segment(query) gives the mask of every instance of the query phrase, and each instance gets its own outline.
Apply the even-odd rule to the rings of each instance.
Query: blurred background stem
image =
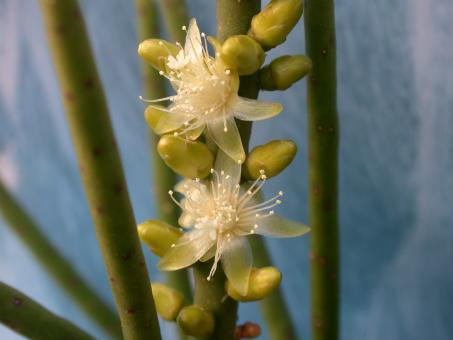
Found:
[[[150,144],[153,167],[152,174],[154,178],[154,194],[156,205],[157,218],[170,224],[177,227],[178,223],[179,212],[177,207],[168,194],[168,190],[173,189],[177,181],[177,176],[171,169],[167,167],[159,155],[156,148],[159,137],[150,130]],[[136,0],[137,21],[139,37],[140,41],[150,38],[159,38],[159,26],[157,12],[158,9],[155,0]],[[157,71],[145,63],[142,63],[142,74],[145,93],[145,98],[149,99],[153,99],[166,97],[165,78],[159,75]],[[168,285],[178,290],[186,297],[187,301],[191,301],[192,297],[191,288],[187,271],[185,270],[165,272]],[[180,23],[179,29],[182,33],[181,27],[184,23]],[[172,24],[177,24],[174,20]]]
[[[121,332],[119,321],[115,314],[112,310],[82,278],[77,272],[72,265],[52,244],[45,236],[39,227],[14,198],[0,180],[0,212],[9,227],[25,245],[36,259],[51,276],[55,281],[94,322],[110,335],[114,337],[120,337]]]
[[[175,42],[179,42],[184,45],[185,38],[186,32],[181,29],[183,25],[187,26],[189,22],[187,6],[185,0],[160,0],[161,7],[164,15],[167,29],[172,41]]]
[[[160,339],[160,332],[145,262],[138,238],[136,224],[129,197],[125,178],[108,112],[107,105],[94,60],[81,11],[76,0],[55,1],[51,0],[40,0],[41,7],[51,51],[60,85],[64,105],[78,160],[82,179],[94,224],[120,318],[124,339]]]
[[[29,339],[48,340],[58,340],[65,339],[82,340],[95,339],[68,321],[54,314],[24,294],[0,281],[0,322],[14,331]]]
[[[339,275],[338,217],[337,206],[338,146],[339,132],[336,101],[336,56],[334,0],[307,0],[305,14],[305,30],[307,55],[312,59],[313,67],[307,85],[308,117],[309,188],[309,223],[312,228],[310,242],[311,276],[311,305],[312,339],[317,340],[333,340],[338,339],[339,307]]]

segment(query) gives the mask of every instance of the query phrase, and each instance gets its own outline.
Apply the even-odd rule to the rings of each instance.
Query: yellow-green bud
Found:
[[[303,12],[303,0],[272,0],[264,9],[252,18],[251,27],[248,34],[261,44],[266,49],[272,48],[284,42],[287,36],[299,20]]]
[[[252,38],[246,35],[237,35],[230,37],[223,43],[221,51],[221,57],[227,66],[237,71],[239,75],[249,75],[255,73],[260,68],[264,61],[265,55],[261,46]]]
[[[307,56],[299,55],[294,56],[281,56],[270,63],[260,70],[260,87],[265,90],[286,90],[293,84],[308,74],[312,67],[312,62]]]
[[[291,163],[295,156],[297,151],[297,146],[292,140],[274,140],[263,145],[257,146],[249,153],[243,166],[243,176],[248,179],[256,179],[260,177],[260,171],[264,170],[265,175],[269,178],[277,175],[287,167]]]
[[[185,304],[185,300],[183,295],[178,291],[163,284],[159,283],[152,283],[151,286],[153,296],[157,312],[163,319],[170,321],[174,321]]]
[[[213,315],[205,310],[201,307],[196,305],[191,305],[183,308],[180,312],[177,318],[177,322],[178,324],[185,334],[196,337],[204,338],[209,336],[213,333],[215,326],[215,321]]]
[[[253,268],[250,275],[249,286],[247,293],[247,295],[243,296],[238,293],[229,282],[226,283],[226,287],[227,293],[230,297],[237,301],[243,302],[247,302],[260,300],[270,294],[273,290],[279,286],[282,277],[280,272],[277,268],[273,267],[265,267],[261,268]]]
[[[158,153],[167,165],[178,174],[184,177],[191,178],[204,178],[210,174],[210,169],[213,168],[214,156],[205,144],[197,141],[192,141],[173,135],[165,135],[160,140],[157,146]]]
[[[138,49],[138,54],[156,69],[159,71],[166,71],[166,67],[167,59],[169,55],[176,56],[180,50],[178,46],[172,43],[159,39],[148,39],[140,43]]]
[[[148,220],[138,225],[138,233],[139,237],[150,249],[155,255],[159,256],[163,256],[171,247],[182,236],[182,232],[179,229],[168,224],[162,221],[156,220]]]

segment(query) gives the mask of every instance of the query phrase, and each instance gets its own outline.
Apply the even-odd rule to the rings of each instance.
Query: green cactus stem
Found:
[[[217,0],[217,23],[218,37],[222,42],[231,35],[244,34],[249,30],[252,17],[260,10],[260,1],[254,0],[247,1],[227,0]],[[280,290],[277,290],[270,295],[274,298],[266,298],[260,302],[260,310],[266,321],[266,325],[273,339],[292,339],[285,337],[289,334],[294,334],[292,323],[284,300]],[[259,90],[257,73],[252,75],[241,77],[239,93],[242,97],[257,98]],[[272,266],[264,241],[258,236],[253,239],[258,239],[262,244],[259,252],[254,252],[254,263],[259,265],[268,266]],[[238,127],[240,131],[243,142],[244,148],[248,148],[251,131],[251,122],[238,121]],[[272,318],[269,313],[273,310],[279,310],[283,317],[279,318]],[[235,12],[235,16],[230,14]]]
[[[175,42],[180,42],[182,45],[185,40],[186,32],[181,29],[183,25],[188,25],[189,22],[188,17],[188,13],[187,6],[185,0],[160,0],[161,7],[165,17],[165,20],[168,32],[171,38]]]
[[[58,251],[46,237],[40,229],[40,228],[14,198],[0,180],[0,212],[7,224],[16,235],[26,246],[36,259],[62,288],[87,315],[111,336],[118,337],[121,333],[119,322],[115,314],[111,309],[84,280],[77,272],[70,262]]]
[[[41,340],[58,340],[62,339],[75,340],[86,340],[94,338],[73,324],[51,312],[32,299],[15,289],[0,281],[0,322],[14,331],[27,338]]]
[[[338,338],[339,303],[339,262],[337,192],[339,127],[336,100],[336,54],[334,4],[334,0],[306,0],[305,25],[306,51],[314,64],[308,80],[307,94],[308,106],[309,195],[309,223],[312,229],[310,241],[311,276],[311,312],[312,336],[314,340],[334,340]]]
[[[107,270],[121,323],[124,339],[160,339],[160,331],[145,262],[138,238],[136,224],[131,206],[123,170],[110,120],[106,102],[91,50],[82,15],[77,0],[56,1],[52,0],[40,0],[41,7],[51,51],[60,85],[63,102],[79,163],[80,171],[101,250]]]
[[[177,177],[165,164],[155,148],[160,138],[150,131],[151,141],[150,145],[153,165],[154,185],[154,195],[156,203],[157,218],[171,225],[177,226],[179,213],[177,207],[173,202],[168,194],[168,190],[172,189],[176,185]],[[154,0],[136,0],[137,19],[139,38],[142,41],[148,38],[157,38],[159,35],[157,15],[157,6]],[[157,71],[145,63],[142,63],[143,82],[146,98],[152,99],[166,97],[165,78],[159,75]],[[180,291],[189,302],[192,298],[191,288],[186,269],[172,272],[166,272],[167,283],[172,287]],[[172,21],[172,24],[179,26],[179,31],[182,24],[177,24]]]

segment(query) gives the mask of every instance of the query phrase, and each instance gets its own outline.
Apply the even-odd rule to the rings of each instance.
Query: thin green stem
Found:
[[[0,322],[14,331],[27,338],[41,340],[58,340],[62,339],[75,340],[95,339],[68,321],[54,314],[24,294],[0,281]]]
[[[68,121],[80,167],[80,171],[101,250],[104,259],[120,319],[124,338],[129,339],[160,339],[160,332],[145,262],[138,238],[136,224],[131,206],[123,170],[104,95],[93,57],[80,8],[76,0],[55,1],[51,0],[40,0],[43,16],[59,82]]]
[[[307,54],[313,62],[313,68],[309,76],[307,97],[308,103],[308,138],[309,160],[309,209],[311,232],[310,250],[311,266],[311,301],[312,335],[314,340],[334,340],[338,338],[339,329],[339,258],[337,196],[338,154],[339,127],[336,100],[336,50],[334,4],[334,0],[305,0],[305,30]]]
[[[165,164],[157,152],[156,147],[159,137],[154,134],[150,130],[151,144],[151,154],[153,162],[154,188],[154,195],[156,202],[157,218],[177,227],[179,211],[168,194],[168,190],[172,189],[176,185],[177,177]],[[154,0],[136,0],[137,20],[140,41],[149,38],[155,38],[159,36],[157,13],[157,7]],[[152,99],[166,97],[165,83],[163,77],[158,74],[158,72],[151,67],[142,62],[142,71],[145,93],[147,98]],[[187,301],[192,301],[192,295],[191,288],[186,269],[177,271],[166,272],[167,282],[168,284],[179,291],[186,297]]]
[[[244,34],[248,31],[252,17],[260,10],[260,1],[217,0],[218,38],[223,41],[229,36],[237,34]],[[260,301],[260,309],[269,331],[270,339],[276,340],[279,339],[295,339],[295,332],[288,309],[279,289],[267,298]],[[264,242],[259,236],[252,239],[252,245],[254,249],[254,262],[256,266],[268,266],[272,264],[268,251]],[[259,90],[256,74],[251,76],[241,77],[241,83],[239,93],[242,97],[257,98]],[[252,124],[249,122],[237,121],[245,149],[247,150],[250,138]],[[278,311],[278,317],[274,316],[274,311]]]
[[[39,227],[8,191],[0,180],[0,212],[11,229],[17,236],[27,247],[38,261],[61,287],[87,315],[111,336],[118,337],[121,335],[121,331],[118,319],[113,311],[83,279],[77,272],[70,262],[57,250],[41,231]]]
[[[292,319],[280,288],[278,288],[272,293],[260,301],[260,309],[269,333],[269,339],[274,340],[278,340],[282,339],[289,340],[295,340],[297,338]],[[272,261],[269,254],[263,237],[257,235],[249,239],[252,246],[254,257],[254,264],[258,267],[263,267],[272,265]]]
[[[164,14],[165,18],[166,26],[172,40],[183,43],[185,39],[186,32],[181,29],[183,25],[188,25],[188,12],[185,0],[160,0],[162,10]]]

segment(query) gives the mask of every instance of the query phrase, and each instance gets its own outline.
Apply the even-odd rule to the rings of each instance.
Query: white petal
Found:
[[[177,183],[174,189],[178,192],[183,194],[186,196],[188,196],[190,192],[194,191],[195,190],[202,192],[206,191],[206,187],[203,181],[197,181],[189,179],[185,179]]]
[[[185,55],[190,57],[192,61],[201,60],[203,52],[202,43],[199,29],[196,22],[196,19],[191,19],[187,33],[185,45],[184,49]]]
[[[240,182],[241,172],[241,165],[236,161],[235,161],[230,157],[226,155],[223,151],[219,150],[217,154],[215,165],[215,169],[218,173],[224,171],[229,177],[228,182],[228,186],[233,187]]]
[[[248,121],[257,121],[267,119],[275,116],[281,112],[283,108],[281,104],[279,103],[261,101],[240,97],[236,97],[230,105],[231,105],[229,109],[237,119]]]
[[[245,159],[245,154],[239,132],[233,117],[229,117],[225,119],[227,120],[220,119],[213,121],[207,123],[207,129],[211,137],[220,149],[224,152],[235,161],[239,161],[242,163]]]
[[[168,251],[160,260],[157,266],[159,270],[172,271],[188,267],[196,262],[211,248],[215,241],[210,237],[209,232],[198,230],[193,230],[183,235],[178,241],[175,246]]]
[[[248,290],[251,269],[253,260],[251,248],[246,238],[244,237],[236,237],[232,236],[230,240],[224,239],[222,246],[222,251],[221,260],[223,269],[228,280],[239,294],[246,295]]]
[[[156,105],[149,105],[159,111],[160,111],[158,115],[156,115],[157,122],[153,128],[154,132],[159,135],[171,132],[176,130],[182,127],[187,120],[187,115],[176,112],[169,112],[169,108],[164,107]]]
[[[258,227],[254,230],[256,234],[260,234],[266,236],[270,236],[280,238],[284,238],[295,237],[300,236],[310,231],[310,228],[304,224],[294,221],[283,218],[277,215],[273,215],[266,218],[264,218],[258,222]]]

